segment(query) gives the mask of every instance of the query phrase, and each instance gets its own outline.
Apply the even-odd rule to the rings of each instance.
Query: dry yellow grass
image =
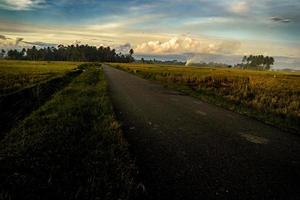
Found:
[[[75,68],[78,66],[79,62],[63,62],[31,61],[20,61],[4,60],[0,60],[0,95],[14,91],[31,85],[36,83],[66,72]]]

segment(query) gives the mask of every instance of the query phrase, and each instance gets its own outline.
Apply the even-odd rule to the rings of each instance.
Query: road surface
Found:
[[[110,67],[105,65],[104,71],[107,78],[112,99],[117,115],[121,122],[132,153],[136,160],[140,173],[141,182],[145,185],[147,198],[152,199],[267,199],[300,199],[300,137],[282,131],[249,118],[213,105],[208,104],[191,97],[185,96],[175,91],[169,90],[158,84]]]

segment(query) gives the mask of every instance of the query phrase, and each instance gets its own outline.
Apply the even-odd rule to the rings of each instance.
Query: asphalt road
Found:
[[[110,67],[105,66],[104,71],[108,81],[111,95],[117,115],[122,123],[132,154],[136,158],[136,162],[139,169],[141,182],[145,185],[147,197],[151,199],[275,199],[300,199],[300,137],[277,129],[236,113],[205,103],[194,98],[182,95],[178,92],[169,90],[158,84]]]

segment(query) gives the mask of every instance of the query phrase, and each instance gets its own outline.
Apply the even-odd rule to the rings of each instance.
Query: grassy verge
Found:
[[[127,144],[123,140],[119,126],[114,117],[111,103],[107,93],[107,84],[104,79],[102,69],[98,66],[85,67],[85,71],[68,86],[54,96],[51,100],[34,112],[8,134],[0,143],[0,199],[117,199],[127,199],[131,197],[134,186],[132,175],[134,170],[127,151]]]
[[[30,87],[27,87],[12,93],[5,95],[0,95],[0,111],[1,109],[0,118],[1,123],[0,126],[0,140],[10,128],[14,126],[21,120],[29,114],[35,109],[36,109],[49,99],[55,92],[60,90],[73,80],[77,76],[81,73],[81,70],[75,70],[67,73],[63,75],[52,78],[46,81],[40,82]]]
[[[182,67],[174,66],[142,65],[128,64],[111,64],[115,67],[140,76],[147,79],[159,81],[167,87],[178,90],[184,93],[198,98],[204,101],[215,104],[220,106],[254,118],[264,122],[294,133],[299,133],[300,129],[300,75],[296,74],[276,72],[244,70],[232,69],[208,68]]]

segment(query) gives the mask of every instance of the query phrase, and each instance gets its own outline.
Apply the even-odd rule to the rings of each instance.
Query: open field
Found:
[[[205,68],[187,67],[167,65],[128,64],[110,64],[113,66],[138,75],[144,78],[160,81],[169,87],[177,89],[183,92],[197,97],[201,99],[247,115],[271,124],[281,128],[296,132],[300,130],[300,74],[294,73],[266,71],[243,70],[223,68]]]
[[[94,65],[90,68],[89,64],[80,66],[86,70],[71,82],[68,86],[56,94],[47,102],[12,129],[0,143],[0,199],[128,199],[132,194],[134,186],[133,175],[134,168],[128,154],[127,147],[118,124],[115,118],[107,91],[107,85],[100,65]],[[73,64],[69,64],[67,68],[72,68]]]
[[[58,62],[50,61],[52,62],[42,61],[18,61],[4,60],[0,60],[0,95],[2,95],[30,86],[34,84],[65,73],[78,66],[79,62]]]

